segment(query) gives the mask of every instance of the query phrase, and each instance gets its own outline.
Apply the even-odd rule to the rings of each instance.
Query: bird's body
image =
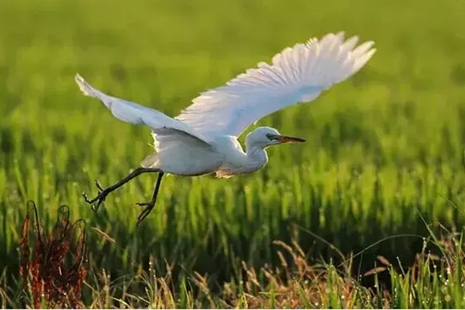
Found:
[[[114,97],[109,96],[91,86],[80,76],[76,74],[76,81],[85,95],[100,99],[116,118],[134,124],[142,124],[151,128],[155,143],[155,152],[142,161],[141,168],[127,176],[124,180],[105,190],[100,187],[102,193],[89,203],[96,201],[100,204],[107,194],[139,174],[145,172],[156,172],[160,173],[151,206],[153,208],[162,176],[166,173],[184,176],[194,176],[213,173],[220,177],[224,177],[253,172],[263,167],[269,161],[265,149],[269,146],[289,142],[304,142],[303,139],[283,136],[275,129],[267,127],[258,127],[247,135],[245,152],[237,138],[244,130],[261,118],[282,109],[297,103],[311,101],[318,97],[321,92],[355,74],[374,55],[373,42],[366,42],[356,47],[359,38],[353,37],[344,41],[344,33],[328,34],[320,40],[310,39],[306,44],[297,44],[291,48],[287,48],[272,58],[272,64],[259,63],[257,68],[248,70],[230,81],[224,86],[201,93],[188,108],[174,119],[158,111]]]
[[[142,161],[141,166],[149,168],[157,168],[166,173],[183,176],[197,176],[205,174],[215,173],[219,177],[230,177],[234,175],[249,173],[257,170],[263,167],[268,162],[268,158],[264,148],[260,145],[251,144],[244,150],[236,137],[227,135],[222,136],[217,136],[208,144],[198,141],[189,137],[184,137],[188,140],[181,144],[177,144],[171,148],[166,148],[157,153],[150,155]],[[277,132],[271,128],[263,127],[262,128],[276,134]],[[163,141],[163,134],[157,137]],[[174,138],[171,133],[168,138]],[[176,137],[178,142],[179,137]]]

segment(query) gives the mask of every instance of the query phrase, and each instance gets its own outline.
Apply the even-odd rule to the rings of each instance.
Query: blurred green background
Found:
[[[273,240],[296,240],[316,258],[333,254],[328,247],[303,230],[308,230],[324,238],[346,253],[359,251],[380,239],[398,234],[428,234],[419,212],[428,224],[438,221],[449,228],[463,225],[464,176],[462,163],[465,113],[465,2],[461,1],[53,1],[20,1],[2,0],[0,4],[0,213],[0,269],[17,268],[20,226],[26,210],[25,202],[31,198],[37,203],[46,225],[53,225],[58,205],[69,204],[73,219],[84,218],[90,227],[97,227],[115,239],[116,243],[107,242],[90,228],[89,235],[91,264],[119,275],[130,273],[152,255],[162,271],[165,262],[177,262],[188,271],[196,270],[225,278],[233,275],[241,259],[257,267],[276,260]],[[270,164],[259,172],[226,180],[208,176],[192,178],[168,177],[164,181],[156,209],[138,229],[135,225],[140,209],[134,204],[151,196],[155,176],[145,175],[109,196],[104,207],[94,214],[82,199],[81,192],[95,195],[94,178],[108,186],[117,181],[152,151],[150,129],[119,122],[97,101],[82,96],[73,79],[77,72],[102,91],[155,108],[175,117],[199,92],[218,86],[261,61],[269,62],[274,54],[289,46],[339,30],[376,42],[377,54],[356,76],[326,92],[313,103],[291,108],[261,120],[258,125],[272,125],[283,133],[307,138],[306,145],[290,145],[269,149]],[[370,249],[366,254],[410,259],[420,239],[404,237],[390,240]]]

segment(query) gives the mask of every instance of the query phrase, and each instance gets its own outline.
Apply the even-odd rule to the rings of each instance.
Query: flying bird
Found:
[[[203,92],[177,117],[172,118],[159,111],[128,101],[107,95],[91,86],[78,74],[74,77],[84,95],[99,99],[112,113],[116,118],[128,123],[146,125],[152,130],[155,152],[144,159],[139,166],[121,180],[110,187],[104,188],[96,181],[99,192],[95,198],[90,199],[83,193],[85,200],[96,209],[103,203],[107,195],[139,175],[145,173],[159,173],[151,201],[137,204],[145,207],[138,219],[138,225],[151,211],[155,205],[162,179],[165,174],[184,176],[196,176],[214,173],[219,177],[226,177],[253,172],[265,166],[269,160],[265,149],[270,146],[291,142],[305,142],[304,139],[283,135],[274,128],[266,127],[258,127],[245,137],[245,151],[237,139],[245,129],[262,118],[277,111],[298,103],[313,101],[325,90],[353,75],[366,64],[376,51],[373,47],[374,42],[368,41],[357,46],[358,36],[353,36],[345,41],[344,32],[335,34],[327,34],[320,40],[313,38],[307,42],[289,47],[273,57],[271,64],[260,62],[256,68],[250,69],[220,87]]]

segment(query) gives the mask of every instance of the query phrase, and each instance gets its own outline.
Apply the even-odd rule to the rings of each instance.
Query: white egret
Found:
[[[248,134],[245,140],[246,150],[244,151],[237,139],[246,128],[267,115],[297,103],[313,101],[323,91],[355,74],[374,54],[373,42],[369,41],[356,46],[359,38],[355,36],[345,40],[344,33],[328,34],[320,40],[314,38],[303,44],[297,44],[291,48],[287,48],[273,57],[272,64],[259,63],[257,68],[251,69],[233,79],[223,86],[202,93],[184,110],[176,118],[172,118],[156,110],[114,97],[107,95],[91,86],[78,73],[75,79],[84,95],[100,99],[116,118],[129,123],[146,125],[151,129],[155,144],[155,153],[143,160],[140,167],[134,170],[119,182],[105,189],[96,181],[99,193],[92,201],[83,195],[88,203],[98,208],[105,199],[107,195],[138,175],[149,172],[154,172],[159,174],[151,201],[138,204],[146,207],[139,217],[138,224],[147,216],[154,207],[163,175],[167,173],[175,175],[192,176],[214,173],[219,177],[224,177],[253,172],[265,166],[268,161],[265,147],[290,142],[305,142],[303,139],[282,135],[275,129],[267,127],[259,127]]]

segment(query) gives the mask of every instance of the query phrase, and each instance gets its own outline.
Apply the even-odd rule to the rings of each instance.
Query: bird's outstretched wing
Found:
[[[340,32],[336,34],[328,34],[320,40],[310,39],[306,44],[297,44],[291,48],[287,48],[272,58],[272,65],[264,63],[259,63],[258,68],[250,69],[230,81],[224,86],[204,92],[198,97],[193,100],[193,104],[188,107],[176,118],[191,126],[196,130],[205,134],[216,135],[224,134],[238,136],[249,126],[260,119],[272,113],[296,103],[312,101],[324,90],[335,84],[340,82],[356,73],[371,58],[375,51],[372,47],[374,42],[366,42],[355,48],[358,41],[358,37],[352,37],[344,41],[344,33]]]
[[[115,117],[125,122],[136,124],[141,124],[146,125],[151,128],[154,133],[160,130],[170,129],[179,131],[202,143],[209,145],[208,139],[203,136],[202,134],[181,121],[172,118],[160,112],[147,107],[142,106],[138,104],[107,95],[93,87],[88,83],[78,74],[76,74],[75,79],[84,95],[99,99],[112,113]]]

